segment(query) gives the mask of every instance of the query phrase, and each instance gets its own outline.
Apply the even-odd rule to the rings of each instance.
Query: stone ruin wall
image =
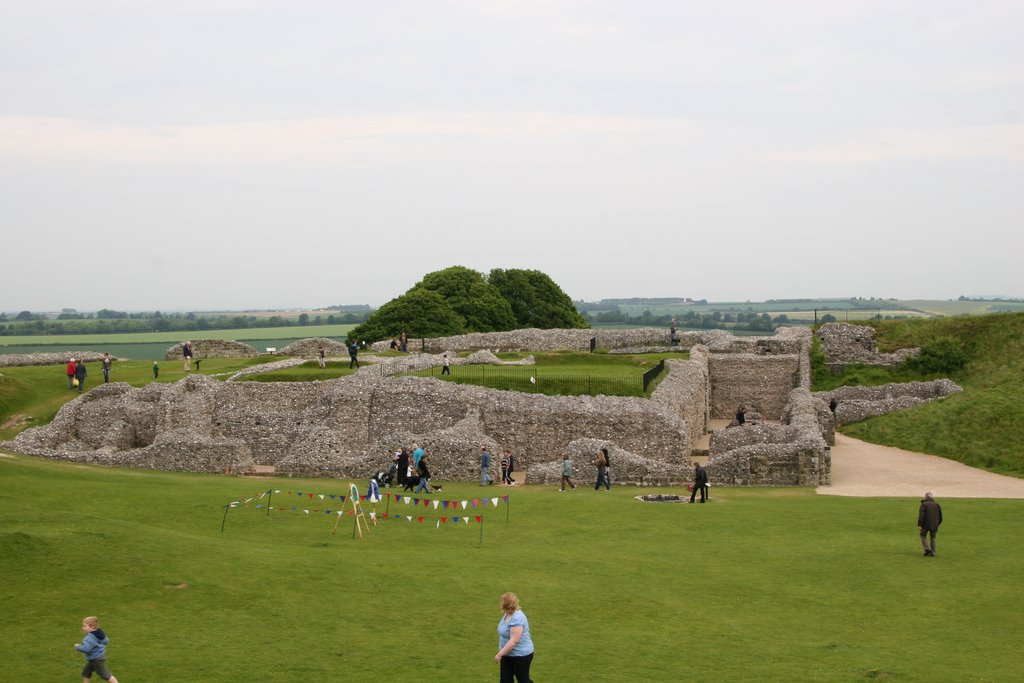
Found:
[[[221,383],[196,375],[171,385],[151,384],[139,390],[117,383],[98,388],[67,404],[51,425],[24,432],[14,443],[21,452],[89,462],[182,470],[252,472],[256,465],[274,465],[281,474],[365,477],[387,466],[390,452],[417,441],[433,455],[436,478],[474,480],[479,476],[477,458],[481,444],[495,450],[511,447],[531,481],[558,481],[562,452],[572,453],[578,471],[590,477],[593,452],[602,445],[612,452],[616,482],[649,485],[677,484],[689,478],[691,442],[705,432],[715,406],[716,380],[724,383],[727,399],[718,398],[727,417],[735,410],[729,391],[740,391],[736,371],[758,372],[764,383],[742,393],[745,401],[775,406],[781,394],[799,382],[799,349],[806,346],[809,333],[789,330],[770,338],[736,338],[720,331],[679,335],[682,343],[691,344],[690,359],[666,360],[667,372],[650,399],[612,397],[549,397],[450,384],[427,378],[383,377],[378,365],[365,367],[354,377],[315,383]],[[533,342],[544,348],[565,348],[567,335],[589,350],[590,330],[543,331],[527,330],[484,339],[491,348],[523,348]],[[627,346],[660,343],[666,349],[668,336],[651,328],[644,330],[613,330],[599,344]],[[386,362],[419,367],[440,363],[441,354],[408,354]],[[500,362],[484,350],[472,355],[478,361]],[[769,389],[769,377],[781,377],[786,389]],[[449,340],[438,340],[438,349],[456,345]]]
[[[646,327],[620,330],[567,329],[539,329],[533,328],[499,332],[475,333],[446,337],[408,340],[408,349],[412,352],[440,353],[446,351],[472,351],[484,349],[502,351],[551,351],[566,350],[589,351],[592,337],[596,342],[597,349],[618,349],[628,347],[669,347],[670,340],[668,329]],[[723,329],[691,332],[677,332],[678,348],[685,349],[701,343],[712,348],[727,347],[737,338]],[[389,350],[390,340],[372,343],[370,349],[379,352]]]
[[[426,447],[436,479],[477,479],[479,446],[513,449],[520,470],[544,472],[561,463],[561,454],[589,438],[602,442],[618,455],[617,481],[624,483],[677,483],[689,462],[690,435],[686,423],[659,403],[637,398],[600,397],[552,397],[490,390],[424,378],[359,376],[317,383],[222,383],[197,374],[173,384],[150,384],[138,390],[120,382],[102,386],[65,405],[50,425],[25,431],[12,444],[15,451],[83,462],[193,471],[253,472],[256,464],[275,465],[282,474],[364,477],[387,467],[394,449],[416,442]]]
[[[957,384],[948,379],[926,382],[893,383],[884,385],[867,387],[841,387],[831,391],[815,392],[815,396],[827,404],[832,400],[836,401],[835,421],[837,425],[847,424],[875,416],[889,413],[947,397],[962,390]]]
[[[710,410],[712,419],[730,419],[735,415],[739,406],[744,404],[748,410],[760,413],[764,418],[775,420],[781,416],[792,390],[798,386],[799,376],[799,358],[795,355],[768,356],[741,353],[712,355],[709,362],[710,382],[712,387]]]
[[[821,325],[817,332],[821,349],[827,358],[827,365],[834,373],[840,373],[846,365],[854,364],[892,367],[902,364],[906,359],[920,354],[920,348],[900,349],[893,353],[877,353],[874,339],[875,329],[869,326],[835,322]]]
[[[315,358],[319,356],[319,351],[323,349],[326,357],[342,356],[347,358],[348,350],[345,344],[336,340],[324,337],[317,337],[298,340],[276,351],[276,355],[293,356],[308,358]]]
[[[232,340],[208,339],[200,339],[198,340],[191,340],[194,358],[200,359],[215,357],[255,357],[264,354],[252,346],[245,343]],[[165,353],[165,360],[183,360],[182,354],[183,342],[169,347]]]
[[[805,388],[795,388],[791,392],[781,416],[781,424],[746,425],[717,431],[711,435],[710,456],[706,468],[713,485],[762,486],[814,486],[831,484],[831,457],[829,445],[834,442],[831,415],[825,403],[815,397]]]
[[[47,365],[66,365],[71,358],[81,360],[87,363],[92,362],[99,362],[103,360],[103,353],[90,351],[64,351],[60,352],[48,352],[25,354],[0,354],[0,367],[38,366]]]

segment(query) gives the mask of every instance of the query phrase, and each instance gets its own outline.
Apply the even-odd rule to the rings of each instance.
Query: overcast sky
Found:
[[[529,268],[546,272],[574,299],[673,295],[722,301],[809,297],[954,298],[962,294],[1024,296],[1021,268],[1024,189],[1024,2],[1008,1],[577,1],[489,0],[392,2],[216,0],[1,0],[0,10],[0,310],[115,309],[207,310],[385,303],[429,272],[458,264],[478,270]]]

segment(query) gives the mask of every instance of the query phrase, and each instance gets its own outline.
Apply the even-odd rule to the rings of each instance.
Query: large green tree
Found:
[[[435,291],[414,287],[403,295],[383,305],[368,318],[366,322],[353,329],[347,337],[349,342],[375,341],[397,337],[404,331],[411,337],[417,338],[447,336],[465,333],[465,319],[459,315],[442,295]]]
[[[518,325],[510,304],[493,285],[489,284],[481,273],[462,266],[454,266],[449,268],[426,275],[415,287],[436,291],[446,299],[455,311],[464,318],[466,332],[479,332],[498,331],[515,329]]]
[[[365,323],[353,329],[348,336],[348,341],[371,342],[396,337],[405,331],[411,338],[449,336],[472,332],[502,331],[526,327],[549,328],[580,327],[585,328],[589,326],[575,308],[570,298],[545,274],[535,270],[492,270],[490,277],[463,266],[455,266],[427,274],[403,295],[387,303],[368,317]]]
[[[543,329],[564,328],[586,328],[590,326],[576,309],[568,295],[548,275],[536,270],[511,269],[507,270],[495,269],[490,272],[489,283],[498,289],[511,306],[519,327],[531,327]]]

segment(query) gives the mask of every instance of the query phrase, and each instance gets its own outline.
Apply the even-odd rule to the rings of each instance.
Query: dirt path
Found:
[[[932,491],[937,498],[1007,498],[1024,499],[1024,479],[1000,475],[974,468],[943,458],[865,442],[837,433],[835,446],[831,449],[833,486],[817,487],[817,494],[862,497],[879,496],[904,496],[921,498],[926,491]]]

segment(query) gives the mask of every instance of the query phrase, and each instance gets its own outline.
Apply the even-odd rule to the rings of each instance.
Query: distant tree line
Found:
[[[785,314],[773,317],[766,313],[759,314],[754,312],[726,312],[716,311],[709,313],[699,313],[695,311],[689,311],[681,315],[655,315],[646,309],[640,316],[630,316],[620,311],[606,311],[592,314],[584,312],[583,317],[592,324],[638,324],[648,326],[660,326],[669,327],[674,318],[681,327],[707,329],[721,329],[772,332],[777,326],[787,324],[791,322]]]
[[[256,316],[230,315],[202,316],[192,312],[186,313],[137,312],[129,313],[105,309],[92,313],[61,312],[54,321],[45,315],[22,311],[10,322],[5,314],[0,314],[0,336],[102,334],[182,331],[186,332],[210,330],[288,327],[301,327],[312,325],[361,324],[367,319],[370,310],[368,306],[366,311],[327,316],[300,314],[296,319],[279,316],[260,317]]]

